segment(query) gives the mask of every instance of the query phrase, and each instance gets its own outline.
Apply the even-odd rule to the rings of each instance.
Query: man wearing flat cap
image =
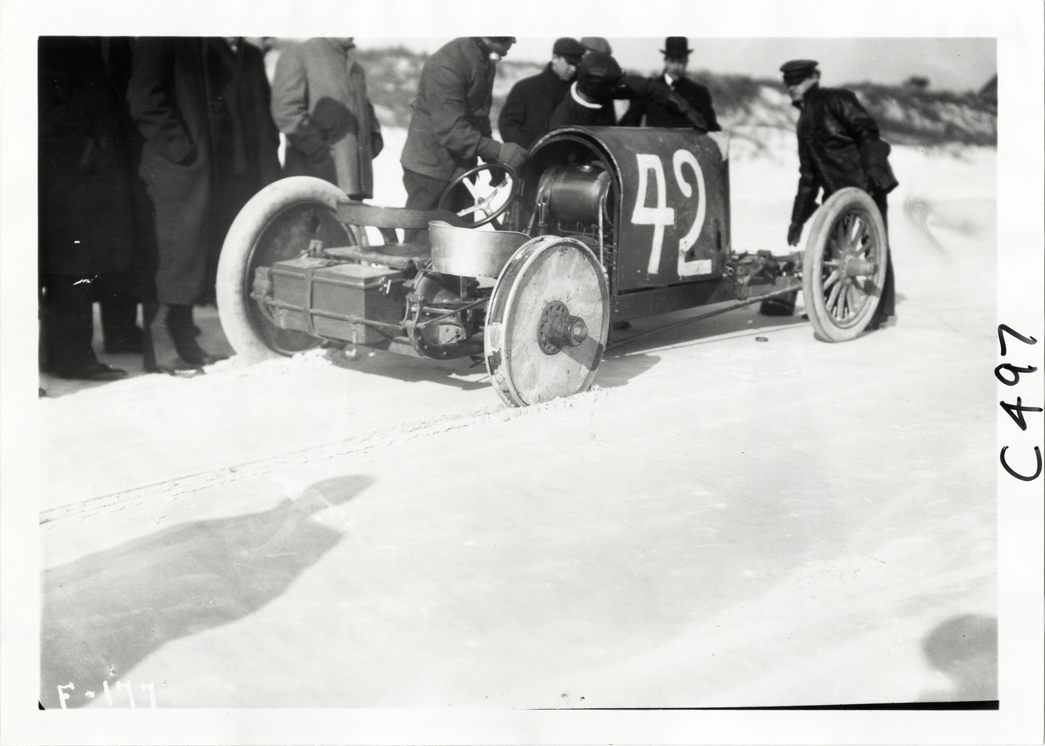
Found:
[[[555,108],[576,76],[577,67],[587,48],[573,38],[560,38],[553,44],[552,57],[545,70],[538,74],[518,81],[508,93],[498,120],[499,131],[503,141],[515,143],[527,149],[549,129],[548,125]]]
[[[850,90],[820,87],[818,63],[813,60],[791,60],[780,67],[783,79],[793,103],[801,112],[797,125],[797,134],[800,163],[800,176],[788,234],[788,245],[798,246],[804,222],[816,211],[818,194],[822,188],[824,199],[844,187],[856,187],[868,193],[875,202],[887,227],[887,194],[898,185],[888,162],[890,145],[881,139],[877,123]],[[874,330],[895,316],[894,271],[889,250],[886,277],[877,311],[869,327]]]
[[[585,48],[586,52],[600,52],[606,54],[612,54],[612,48],[608,40],[602,37],[583,37],[580,41]]]
[[[515,143],[497,141],[492,136],[490,114],[496,64],[514,44],[515,37],[460,37],[449,42],[428,57],[422,69],[406,141],[400,159],[404,171],[403,182],[407,192],[406,208],[429,209],[438,206],[442,193],[454,179],[475,165],[480,158],[487,163],[494,162],[517,168],[526,160],[526,150]],[[467,191],[460,187],[451,199],[454,210],[468,205]],[[412,232],[405,240],[414,240]]]
[[[578,68],[577,79],[557,107],[550,120],[550,128],[573,125],[590,126],[613,126],[615,122],[613,101],[617,99],[641,100],[656,104],[680,116],[692,127],[701,131],[707,131],[707,125],[703,117],[681,97],[658,79],[650,79],[626,74],[611,55],[599,52],[589,52],[582,59]]]
[[[665,64],[662,74],[656,77],[680,96],[703,117],[707,124],[708,131],[720,131],[709,90],[686,76],[686,69],[692,49],[688,45],[688,39],[684,37],[667,37],[664,49],[660,50],[664,57]],[[672,112],[655,102],[642,100],[635,100],[619,121],[622,126],[642,126],[644,117],[646,127],[689,127],[690,123],[686,118]]]

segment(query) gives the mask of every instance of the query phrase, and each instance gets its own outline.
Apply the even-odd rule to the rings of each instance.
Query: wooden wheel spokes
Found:
[[[827,294],[825,304],[827,310],[836,319],[843,320],[852,315],[858,314],[870,296],[866,281],[865,284],[860,284],[852,278],[845,278],[840,281],[836,280],[832,282],[828,292],[828,283],[824,283],[824,290]]]
[[[807,241],[803,273],[803,283],[809,316],[820,338],[830,341],[843,341],[855,338],[866,327],[874,313],[885,281],[887,250],[884,225],[876,205],[868,194],[856,188],[845,188],[831,195],[817,213]]]
[[[833,250],[833,255],[837,256],[842,252],[850,254],[865,252],[870,241],[867,224],[861,215],[851,212],[841,216],[830,233],[828,247]]]
[[[875,283],[867,275],[876,272],[877,266],[874,260],[877,253],[869,221],[858,212],[846,212],[838,218],[829,235],[827,246],[833,259],[824,259],[822,263],[822,288],[825,299],[825,308],[833,319],[840,321],[859,314],[873,292]]]
[[[836,311],[838,300],[841,294],[841,290],[845,286],[841,283],[837,283],[830,291],[826,303],[827,308],[833,315],[837,315]]]
[[[865,233],[865,228],[862,220],[858,214],[849,214],[849,230],[848,235],[850,251],[854,250],[860,243],[860,237]]]
[[[846,239],[846,229],[843,221],[839,221],[830,232],[826,249],[825,256],[838,257],[845,251]]]
[[[868,222],[861,216],[855,214],[854,219],[855,227],[852,245],[852,252],[857,256],[867,258],[869,252],[873,252],[874,248],[874,242],[870,230]]]
[[[866,300],[866,295],[853,284],[839,284],[840,291],[835,298],[833,303],[829,300],[827,307],[833,317],[840,321],[859,313]]]

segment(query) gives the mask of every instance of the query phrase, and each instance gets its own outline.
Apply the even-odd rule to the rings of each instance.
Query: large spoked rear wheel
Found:
[[[360,244],[360,233],[336,220],[336,203],[348,198],[337,186],[318,178],[297,176],[279,180],[260,191],[241,210],[226,236],[219,260],[216,288],[220,320],[226,337],[239,355],[252,362],[291,355],[318,346],[321,340],[299,331],[282,329],[275,324],[267,309],[250,296],[257,268],[299,256],[317,239],[326,247]]]
[[[582,392],[589,388],[605,349],[610,317],[607,280],[602,266],[589,248],[577,240],[545,235],[524,244],[507,263],[493,290],[487,315],[485,334],[485,357],[492,384],[502,400],[515,407],[536,404]]]
[[[888,249],[885,225],[877,206],[867,193],[854,186],[837,191],[827,199],[814,218],[806,244],[803,266],[803,291],[808,314],[819,339],[831,342],[854,340],[866,327],[877,309],[886,278]]]

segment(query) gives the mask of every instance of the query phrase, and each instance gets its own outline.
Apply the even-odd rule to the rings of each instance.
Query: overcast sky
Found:
[[[780,64],[795,57],[820,61],[824,81],[827,85],[868,81],[889,84],[899,84],[914,75],[928,78],[932,88],[960,91],[978,90],[997,72],[996,40],[972,38],[826,38],[788,39],[722,38],[700,39],[690,38],[691,49],[690,72],[705,69],[715,72],[743,74],[755,77],[777,77]],[[627,69],[642,74],[659,67],[662,61],[663,38],[608,37],[618,61]],[[360,49],[401,45],[418,52],[433,52],[450,38],[355,37]],[[541,62],[549,60],[554,38],[519,37],[507,59]]]
[[[519,37],[508,59],[547,62],[555,36],[607,36],[623,67],[643,75],[659,67],[666,34],[688,35],[694,48],[690,69],[776,78],[780,63],[793,58],[819,59],[826,85],[868,81],[897,85],[913,75],[929,78],[932,89],[979,90],[994,75],[1001,59],[1007,85],[1021,85],[1015,72],[1039,59],[1041,29],[1027,24],[1026,5],[1041,7],[1041,0],[598,0],[486,0],[67,0],[0,0],[4,7],[4,65],[9,65],[13,27],[51,34],[116,35],[224,35],[301,37],[320,36],[354,36],[362,48],[402,44],[414,50],[431,52],[455,36],[494,33]]]

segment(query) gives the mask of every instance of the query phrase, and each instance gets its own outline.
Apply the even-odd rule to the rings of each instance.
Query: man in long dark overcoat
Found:
[[[576,76],[577,67],[586,51],[585,47],[575,39],[565,37],[556,40],[553,46],[552,59],[541,73],[520,80],[513,85],[506,98],[498,119],[498,128],[503,141],[515,143],[527,149],[549,130],[549,123],[554,110]]]
[[[878,124],[849,89],[821,88],[818,62],[811,60],[791,60],[780,68],[792,102],[801,112],[797,125],[800,177],[787,238],[790,246],[798,246],[804,223],[817,209],[817,197],[822,189],[825,200],[837,190],[855,186],[871,195],[887,227],[887,194],[898,185],[888,160],[890,145],[881,139]],[[878,307],[868,328],[875,329],[895,318],[895,283],[891,248],[887,253],[887,271]]]
[[[207,81],[212,93],[211,120],[214,188],[208,273],[204,300],[214,300],[217,262],[228,229],[247,201],[263,188],[281,177],[278,155],[279,134],[270,114],[271,95],[262,50],[238,37],[209,37],[205,43]]]
[[[38,44],[39,65],[38,104],[38,203],[40,283],[43,289],[41,352],[43,368],[61,377],[90,380],[113,380],[127,374],[98,361],[92,348],[93,326],[93,292],[101,276],[128,270],[134,243],[131,190],[131,157],[127,148],[130,125],[123,110],[122,93],[113,87],[99,37],[40,37]]]
[[[232,50],[232,38],[142,37],[135,41],[128,95],[132,116],[144,139],[138,171],[146,187],[151,214],[142,217],[153,224],[155,268],[154,286],[143,289],[146,340],[145,369],[189,376],[219,358],[202,351],[194,336],[192,306],[208,294],[208,279],[216,250],[246,194],[278,176],[278,135],[268,113],[269,93],[260,51],[245,44]]]
[[[704,118],[708,131],[720,131],[721,127],[718,122],[709,89],[686,76],[686,69],[693,49],[689,48],[687,37],[667,37],[662,53],[665,61],[664,71],[653,79],[662,82],[680,96]],[[632,102],[620,121],[621,126],[641,126],[645,117],[645,127],[670,127],[683,128],[692,126],[684,116],[676,114],[655,101],[640,100]]]
[[[272,87],[271,117],[287,139],[283,176],[305,175],[317,177],[338,185],[351,199],[373,198],[373,176],[372,161],[384,148],[380,125],[368,96],[365,74],[355,57],[353,38],[315,38],[282,50],[276,66]]]

